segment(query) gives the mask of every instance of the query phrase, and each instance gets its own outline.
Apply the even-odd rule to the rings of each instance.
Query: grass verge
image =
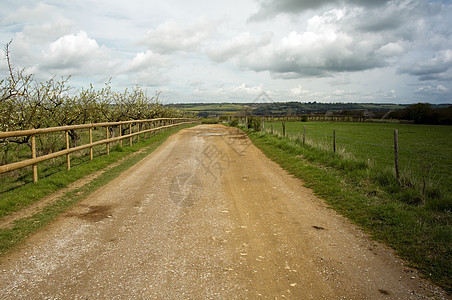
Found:
[[[293,175],[303,180],[306,186],[313,189],[317,195],[324,199],[334,209],[359,225],[375,239],[383,242],[395,249],[398,255],[409,262],[411,266],[418,268],[426,278],[441,286],[451,293],[452,289],[452,230],[451,222],[452,218],[450,209],[438,210],[426,205],[412,205],[400,196],[410,197],[410,190],[395,183],[391,174],[372,169],[363,161],[342,158],[334,153],[303,145],[299,142],[290,140],[266,133],[249,130],[247,132],[253,143],[265,153],[268,157],[276,162]]]
[[[125,158],[120,164],[107,170],[98,177],[85,186],[67,192],[57,201],[47,206],[40,212],[28,218],[21,219],[15,222],[12,228],[0,229],[0,256],[4,255],[15,246],[21,243],[26,237],[35,232],[52,221],[62,213],[100,187],[111,181],[127,169],[134,165],[152,152],[159,146],[172,134],[184,128],[190,127],[195,125],[188,125],[175,128],[171,128],[154,136],[150,139],[144,140],[130,147],[116,147],[107,155],[95,158],[91,163],[82,164],[75,167],[68,171],[63,171],[39,180],[37,184],[30,183],[14,190],[1,195],[0,202],[0,217],[10,214],[23,208],[83,177],[108,166],[116,162],[120,159]],[[145,150],[136,155],[132,156],[129,155],[142,149]]]

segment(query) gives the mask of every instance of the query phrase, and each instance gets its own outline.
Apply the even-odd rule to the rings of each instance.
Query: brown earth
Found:
[[[217,125],[203,125],[183,130],[172,136],[157,150],[107,185],[98,190],[53,223],[30,238],[12,254],[3,258],[0,267],[0,299],[38,298],[61,299],[113,299],[133,298],[170,299],[283,299],[406,299],[447,298],[443,291],[420,278],[416,271],[405,266],[403,261],[382,245],[369,239],[363,232],[329,208],[297,179],[288,174],[254,147],[243,133],[235,129]]]

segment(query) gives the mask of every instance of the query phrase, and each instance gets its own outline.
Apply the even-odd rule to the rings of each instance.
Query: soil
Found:
[[[410,268],[388,248],[370,239],[361,230],[331,209],[299,180],[288,174],[254,147],[244,133],[237,129],[216,125],[201,125],[192,128],[181,130],[150,155],[108,184],[96,191],[44,229],[29,238],[12,253],[2,259],[0,266],[0,294],[2,299],[60,298],[81,299],[143,298],[160,299],[373,299],[403,299],[448,298],[444,291],[421,278],[416,270]]]

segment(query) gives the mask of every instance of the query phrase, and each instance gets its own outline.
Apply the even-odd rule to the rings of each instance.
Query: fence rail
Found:
[[[0,166],[0,174],[31,166],[33,166],[33,181],[36,183],[38,179],[37,168],[38,163],[58,157],[66,155],[67,161],[67,169],[70,170],[70,154],[79,151],[90,148],[90,159],[93,160],[93,147],[106,144],[107,148],[107,154],[109,154],[109,144],[118,140],[121,144],[123,139],[129,138],[129,144],[132,145],[132,137],[137,136],[139,141],[139,135],[158,131],[164,129],[185,124],[195,123],[198,120],[183,118],[156,118],[158,119],[135,120],[116,122],[108,122],[66,126],[24,130],[18,131],[0,132],[0,139],[5,139],[14,137],[31,136],[31,158],[17,162],[6,164]],[[52,133],[55,132],[65,132],[66,142],[66,149],[37,157],[36,152],[36,144],[35,139],[36,135]],[[89,129],[89,143],[87,144],[74,147],[70,147],[68,132],[72,130],[82,130]],[[105,126],[106,138],[98,141],[93,142],[92,135],[92,129]],[[118,137],[109,137],[109,128],[120,126]],[[122,135],[122,125],[129,125],[129,134]],[[138,131],[132,133],[132,124],[138,124]],[[142,123],[146,125],[141,127]]]

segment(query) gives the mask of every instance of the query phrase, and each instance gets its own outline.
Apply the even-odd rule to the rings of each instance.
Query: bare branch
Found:
[[[10,75],[11,79],[15,86],[16,82],[16,81],[14,77],[12,65],[10,59],[10,52],[9,48],[12,43],[12,38],[5,46],[5,53],[7,62]]]

